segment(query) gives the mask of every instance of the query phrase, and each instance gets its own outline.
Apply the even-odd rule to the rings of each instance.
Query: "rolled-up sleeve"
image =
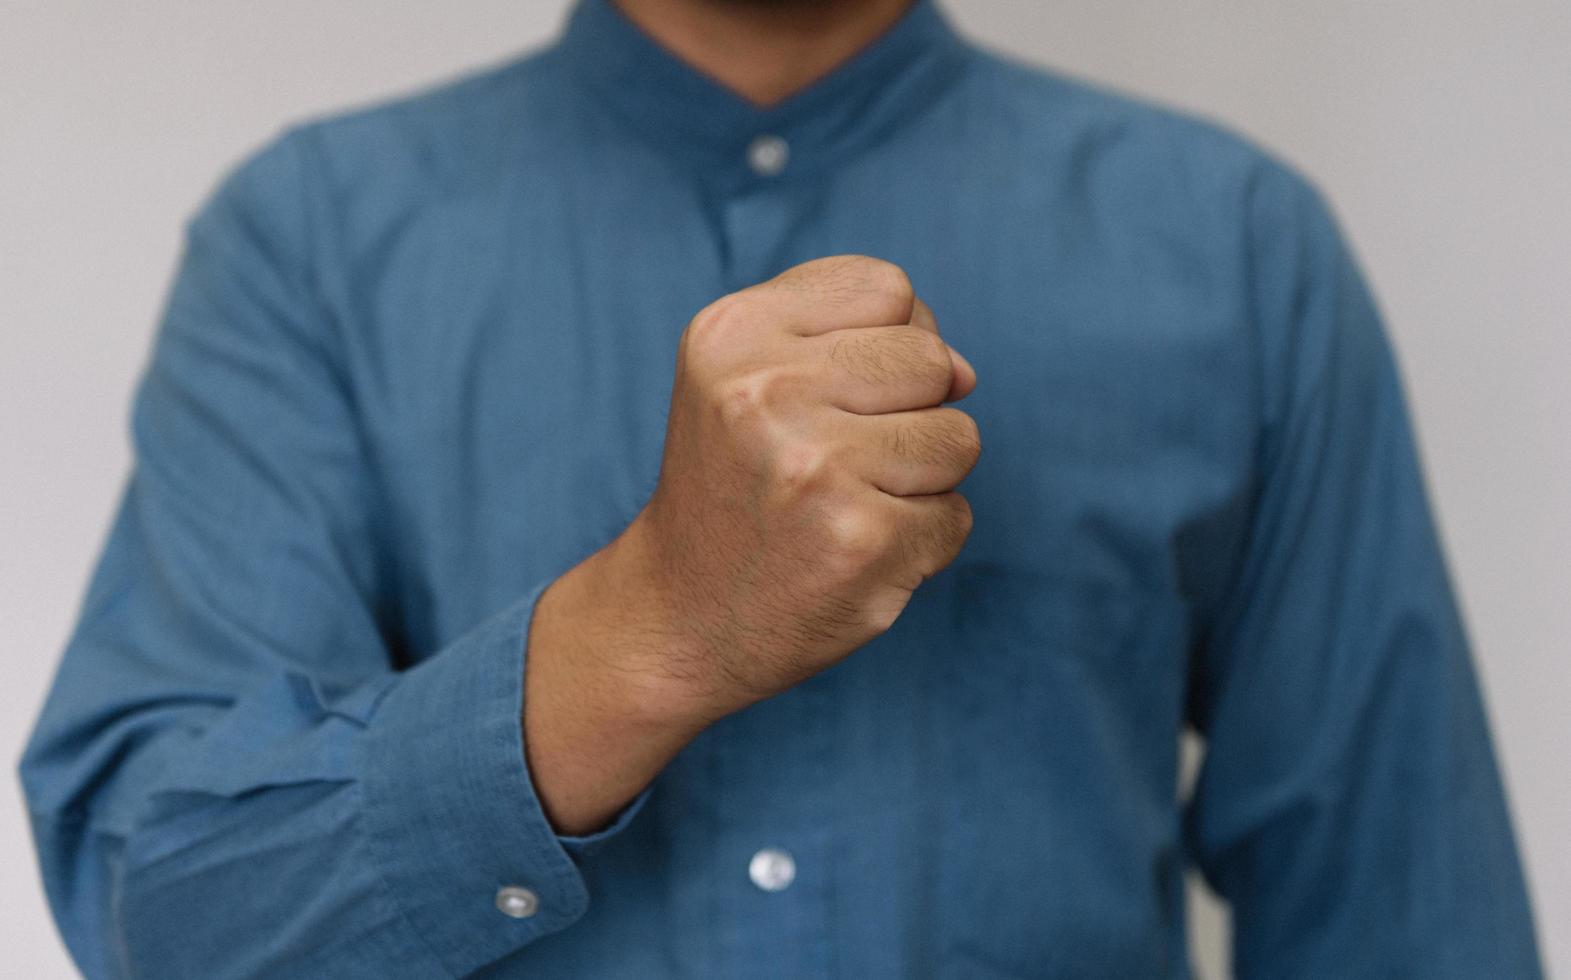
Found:
[[[552,831],[531,784],[522,745],[522,691],[529,619],[544,582],[437,651],[409,652],[398,632],[398,571],[387,543],[396,535],[361,437],[346,350],[322,269],[330,267],[324,211],[314,186],[310,129],[291,131],[231,174],[194,219],[152,355],[137,390],[133,423],[135,462],[58,673],[20,766],[45,885],[64,939],[88,977],[459,976],[577,922],[589,903],[579,863],[634,816],[642,797],[595,838],[562,838]]]
[[[1259,477],[1250,532],[1230,594],[1211,617],[1196,665],[1191,718],[1209,744],[1188,819],[1190,845],[1207,878],[1234,906],[1236,973],[1242,977],[1538,977],[1531,915],[1477,679],[1430,510],[1395,360],[1374,303],[1324,202],[1300,177],[1269,167],[1253,189],[1251,246],[1260,375]]]

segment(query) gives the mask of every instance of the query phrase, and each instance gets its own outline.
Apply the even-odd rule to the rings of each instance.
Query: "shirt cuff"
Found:
[[[370,850],[401,913],[454,976],[465,974],[576,922],[587,911],[589,895],[577,862],[616,835],[638,814],[651,790],[645,789],[606,829],[584,837],[559,837],[546,819],[525,762],[521,717],[528,624],[544,584],[431,657],[400,675],[379,704],[361,746],[365,820]],[[503,914],[496,902],[502,888],[526,888],[539,899],[531,915]]]

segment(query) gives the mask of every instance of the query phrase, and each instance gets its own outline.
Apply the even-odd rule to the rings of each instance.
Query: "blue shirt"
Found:
[[[47,889],[70,950],[90,977],[1178,977],[1187,974],[1182,874],[1194,864],[1235,907],[1237,972],[1262,977],[1532,977],[1538,970],[1524,888],[1472,667],[1429,512],[1399,382],[1375,307],[1322,201],[1296,173],[1218,128],[1001,59],[961,40],[927,0],[858,56],[775,109],[756,110],[664,52],[603,0],[582,0],[555,46],[420,96],[291,129],[231,174],[197,215],[133,412],[136,465],[22,770]],[[519,717],[528,620],[541,588],[620,531],[656,485],[676,342],[693,313],[714,298],[813,257],[856,251],[900,263],[982,380],[968,401],[986,449],[965,485],[976,528],[955,564],[922,587],[891,631],[833,669],[704,731],[603,833],[564,839],[545,820],[525,766]],[[1179,735],[1189,725],[1209,744],[1192,800],[1177,798]]]

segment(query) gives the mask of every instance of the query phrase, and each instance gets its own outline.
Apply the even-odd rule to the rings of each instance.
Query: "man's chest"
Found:
[[[579,202],[584,221],[572,222],[541,201],[514,203],[523,212],[484,221],[466,218],[466,249],[455,257],[448,236],[416,233],[387,259],[373,296],[358,380],[369,443],[398,524],[404,578],[426,592],[432,643],[506,601],[527,585],[562,571],[611,540],[644,505],[657,480],[680,333],[702,305],[739,286],[822,254],[857,252],[885,257],[905,268],[947,337],[977,367],[979,387],[961,406],[978,421],[984,448],[979,464],[960,489],[972,503],[976,528],[955,567],[1106,590],[1160,594],[1182,600],[1195,579],[1220,575],[1202,530],[1228,522],[1246,492],[1251,454],[1249,366],[1234,295],[1158,254],[1034,216],[936,203],[923,211],[884,205],[863,188],[809,201],[761,198],[739,213],[707,197],[632,209],[614,233],[603,225],[617,201]]]
[[[1222,550],[1198,529],[1235,510],[1247,478],[1245,422],[1236,410],[1237,357],[1222,344],[1227,310],[1106,273],[1106,266],[1053,242],[1028,242],[1004,256],[970,225],[958,241],[916,243],[901,220],[846,229],[806,224],[782,244],[775,261],[787,265],[833,251],[882,254],[904,266],[951,341],[976,365],[980,385],[960,406],[977,418],[985,448],[961,490],[973,504],[974,532],[950,568],[920,587],[894,628],[834,668],[715,727],[668,769],[644,826],[700,880],[723,879],[730,853],[755,845],[757,815],[768,814],[804,867],[829,868],[849,840],[886,868],[906,902],[887,906],[890,930],[927,907],[954,908],[945,943],[982,947],[999,935],[1037,937],[1042,919],[1083,924],[1093,944],[1159,928],[1160,909],[1146,900],[1152,856],[1167,847],[1192,619],[1187,576]],[[484,250],[486,267],[428,286],[434,298],[403,304],[401,350],[385,347],[386,375],[401,378],[369,420],[400,543],[417,650],[429,650],[610,542],[639,511],[658,481],[678,339],[693,313],[730,288],[723,250],[702,223],[633,233],[619,244],[621,262],[585,243],[568,266],[525,248]],[[1033,894],[1045,869],[1056,877],[1139,882],[1138,899],[1110,918]],[[687,837],[690,813],[721,800],[735,811],[735,826]],[[1119,848],[1049,846],[1113,836]],[[606,880],[627,881],[608,857]],[[439,301],[464,286],[462,304]],[[1020,940],[1036,956],[1038,938]]]

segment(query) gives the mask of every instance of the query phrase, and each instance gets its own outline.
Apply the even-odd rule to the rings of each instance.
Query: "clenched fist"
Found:
[[[931,313],[898,266],[866,256],[837,256],[801,264],[766,282],[721,298],[696,315],[680,341],[660,482],[647,505],[619,538],[550,585],[537,604],[528,642],[524,716],[526,754],[538,793],[558,831],[582,834],[604,823],[705,725],[824,670],[890,627],[922,581],[952,562],[972,527],[969,506],[954,489],[976,463],[981,444],[972,418],[942,403],[963,398],[976,384],[971,366],[942,341]]]
[[[969,506],[953,489],[976,463],[981,444],[972,418],[941,403],[965,396],[976,382],[971,367],[941,340],[932,316],[899,267],[874,258],[845,256],[808,261],[771,280],[717,300],[696,316],[681,339],[660,484],[637,522],[655,560],[674,630],[687,634],[683,643],[655,650],[646,668],[672,677],[722,713],[781,691],[841,659],[891,625],[920,583],[952,561],[972,527]]]

